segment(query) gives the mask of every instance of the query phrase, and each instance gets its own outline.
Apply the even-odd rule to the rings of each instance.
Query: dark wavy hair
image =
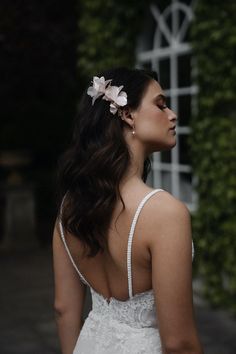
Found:
[[[88,256],[95,256],[99,251],[103,251],[106,244],[106,237],[115,205],[119,198],[122,202],[124,211],[125,206],[119,191],[120,182],[127,171],[130,163],[130,152],[123,134],[125,122],[116,115],[110,114],[109,103],[99,97],[92,106],[92,98],[87,96],[87,87],[79,105],[79,110],[76,118],[73,136],[71,145],[59,161],[59,187],[62,201],[64,199],[60,215],[64,229],[82,241],[86,247]],[[157,78],[155,73],[137,69],[117,68],[103,72],[98,76],[104,76],[105,80],[112,79],[112,85],[123,86],[123,90],[127,93],[127,106],[133,109],[138,108],[150,81]],[[150,161],[147,157],[144,163],[143,180],[146,180],[150,167]]]

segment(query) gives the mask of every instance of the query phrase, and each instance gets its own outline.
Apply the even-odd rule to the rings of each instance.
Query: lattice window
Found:
[[[197,86],[192,84],[192,76],[194,67],[190,44],[188,42],[189,30],[189,26],[193,16],[193,1],[184,1],[172,0],[167,7],[161,9],[155,4],[150,5],[151,22],[149,18],[149,24],[152,23],[152,30],[146,33],[146,38],[141,41],[137,52],[137,66],[142,67],[149,68],[158,72],[159,80],[164,90],[167,97],[169,106],[176,112],[178,117],[176,133],[177,142],[176,147],[170,151],[153,154],[153,168],[151,176],[151,183],[156,187],[161,187],[186,203],[190,210],[195,210],[196,206],[196,195],[193,189],[195,182],[192,172],[191,165],[191,157],[189,153],[188,138],[190,133],[189,120],[193,111],[196,102]]]

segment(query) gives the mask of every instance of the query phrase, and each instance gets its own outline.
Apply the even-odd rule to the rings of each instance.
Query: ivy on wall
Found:
[[[197,191],[199,196],[199,208],[193,219],[194,236],[198,255],[199,271],[205,282],[205,294],[212,304],[217,306],[224,305],[236,312],[236,305],[234,300],[236,295],[236,269],[235,265],[236,241],[236,130],[235,122],[236,87],[236,69],[234,65],[234,60],[236,45],[236,4],[229,2],[223,4],[218,0],[210,4],[202,0],[198,0],[195,10],[195,20],[192,27],[192,42],[195,56],[197,60],[198,72],[196,80],[199,87],[198,106],[198,113],[192,120],[192,134],[190,138],[194,173],[198,179]],[[136,39],[142,31],[142,21],[148,8],[148,1],[122,0],[118,3],[114,0],[82,0],[80,4],[78,62],[78,73],[80,78],[88,80],[92,76],[107,68],[115,66],[125,66],[132,67],[135,62]]]
[[[198,251],[198,269],[204,280],[204,293],[213,305],[227,307],[236,313],[236,268],[235,264],[236,258],[236,69],[235,64],[236,42],[236,3],[230,1],[223,4],[219,1],[209,3],[203,0],[198,0],[195,11],[195,20],[192,26],[192,43],[197,63],[197,76],[196,80],[199,87],[198,102],[198,112],[192,120],[192,133],[190,140],[194,173],[198,179],[197,191],[199,198],[199,207],[194,219],[194,235]]]
[[[123,66],[132,67],[135,62],[135,58],[136,40],[142,28],[142,20],[145,13],[148,9],[147,5],[149,1],[121,0],[118,2],[115,0],[83,0],[80,4],[80,17],[79,24],[80,44],[78,50],[78,67],[80,75],[87,79],[89,77],[111,67],[118,66]]]

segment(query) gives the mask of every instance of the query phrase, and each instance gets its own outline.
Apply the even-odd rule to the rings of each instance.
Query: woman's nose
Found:
[[[175,112],[168,108],[168,117],[170,121],[176,121],[177,120],[177,116]]]

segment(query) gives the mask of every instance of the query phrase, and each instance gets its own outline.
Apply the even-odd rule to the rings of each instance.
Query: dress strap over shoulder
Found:
[[[128,280],[128,284],[129,298],[132,298],[133,296],[132,281],[132,275],[131,256],[132,244],[135,228],[138,218],[143,207],[148,200],[155,194],[160,191],[164,191],[161,189],[155,189],[146,195],[141,201],[137,209],[132,222],[128,238],[127,253],[127,266]]]
[[[90,287],[90,285],[82,274],[79,270],[74,261],[67,244],[65,238],[64,231],[61,218],[62,214],[62,211],[64,199],[66,197],[64,197],[61,204],[59,219],[59,223],[60,235],[62,240],[65,247],[65,249],[69,257],[72,264],[79,276],[82,282],[86,285]]]

